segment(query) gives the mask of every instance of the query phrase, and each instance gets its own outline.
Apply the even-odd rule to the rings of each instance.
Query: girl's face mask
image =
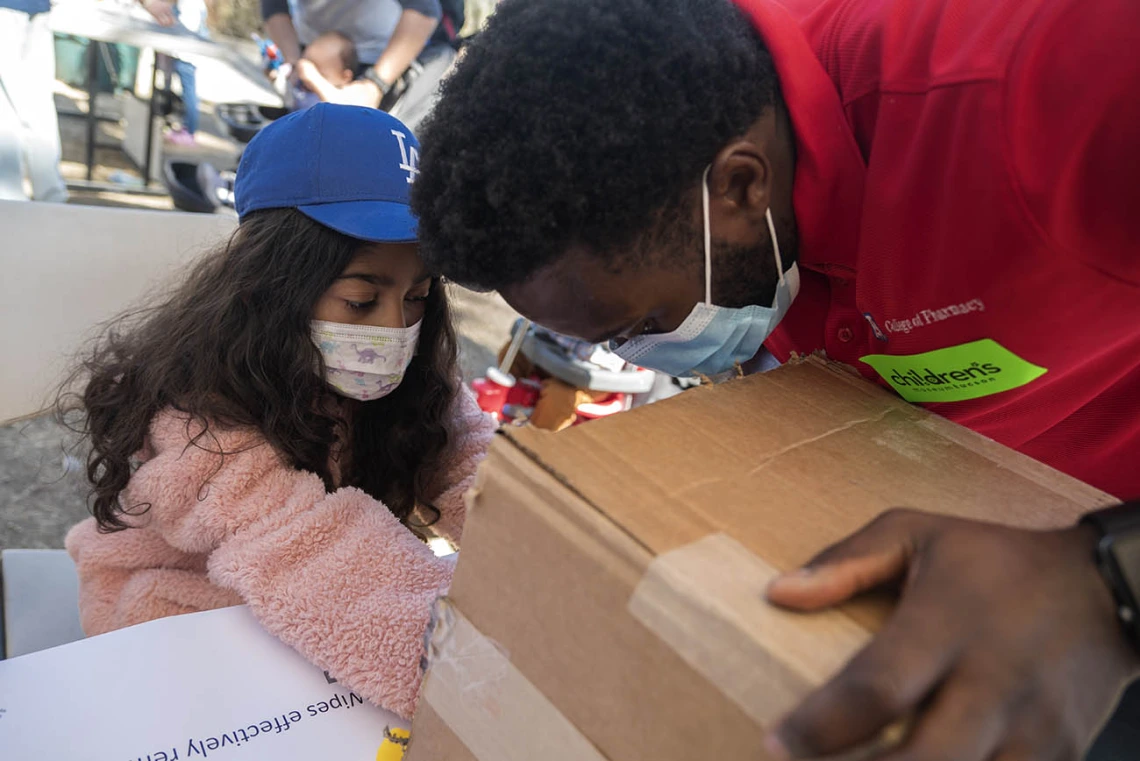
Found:
[[[391,328],[355,325],[315,320],[311,322],[312,338],[322,355],[326,368],[325,381],[343,396],[363,401],[378,399],[391,393],[402,381],[407,368],[415,354],[420,330],[420,321],[408,328]]]

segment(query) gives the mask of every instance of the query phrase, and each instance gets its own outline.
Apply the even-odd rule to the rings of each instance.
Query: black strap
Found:
[[[1140,530],[1140,500],[1124,503],[1092,512],[1083,516],[1079,522],[1083,525],[1091,525],[1098,530],[1101,536],[1128,531]]]

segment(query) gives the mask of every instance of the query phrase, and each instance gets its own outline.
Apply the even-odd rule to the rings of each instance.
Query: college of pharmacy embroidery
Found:
[[[987,396],[1024,386],[1045,374],[1047,370],[1020,358],[991,339],[984,339],[960,345],[909,356],[896,356],[880,354],[864,356],[859,360],[869,365],[907,401],[917,403],[958,402]]]

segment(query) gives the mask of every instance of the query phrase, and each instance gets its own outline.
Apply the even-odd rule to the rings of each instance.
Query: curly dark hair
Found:
[[[132,475],[131,457],[142,449],[153,417],[164,408],[178,409],[204,428],[191,445],[222,454],[214,430],[254,426],[292,467],[318,473],[330,491],[336,486],[357,486],[386,505],[407,526],[418,505],[432,511],[429,501],[449,438],[447,414],[457,392],[457,347],[444,286],[434,281],[426,304],[417,351],[400,386],[387,397],[365,403],[339,398],[324,384],[322,356],[309,335],[314,305],[355,256],[362,243],[323,226],[291,208],[251,212],[228,242],[195,264],[179,287],[161,303],[114,320],[59,395],[57,415],[90,445],[86,473],[93,487],[90,508],[103,531],[128,528],[122,516],[143,513],[148,505],[122,505],[119,498]],[[334,484],[328,460],[339,432],[346,432],[347,451],[339,484]]]
[[[778,79],[769,53],[747,19],[727,0],[504,0],[479,35],[467,46],[464,58],[443,85],[442,96],[422,131],[421,173],[413,189],[413,209],[418,213],[422,255],[449,279],[480,290],[493,290],[522,281],[578,244],[612,264],[638,254],[638,244],[660,218],[671,220],[720,148],[745,132],[767,109],[779,103]]]

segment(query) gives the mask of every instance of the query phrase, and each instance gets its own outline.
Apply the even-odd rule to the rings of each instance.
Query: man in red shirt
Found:
[[[422,172],[414,191],[424,255],[453,281],[502,293],[522,314],[555,330],[597,342],[615,340],[630,361],[676,374],[694,369],[710,375],[747,363],[764,346],[779,359],[819,349],[915,402],[1123,498],[1140,496],[1140,7],[1134,0],[707,0],[506,0],[452,77],[423,138]],[[915,709],[921,716],[898,759],[1033,761],[1077,758],[1140,665],[1132,583],[1140,596],[1140,561],[1117,551],[1140,533],[1140,505],[1094,516],[1081,528],[1035,534],[909,512],[890,514],[771,587],[772,601],[799,609],[820,609],[873,586],[906,579],[900,606],[890,624],[841,674],[783,722],[771,738],[772,754],[801,757],[841,751]]]

